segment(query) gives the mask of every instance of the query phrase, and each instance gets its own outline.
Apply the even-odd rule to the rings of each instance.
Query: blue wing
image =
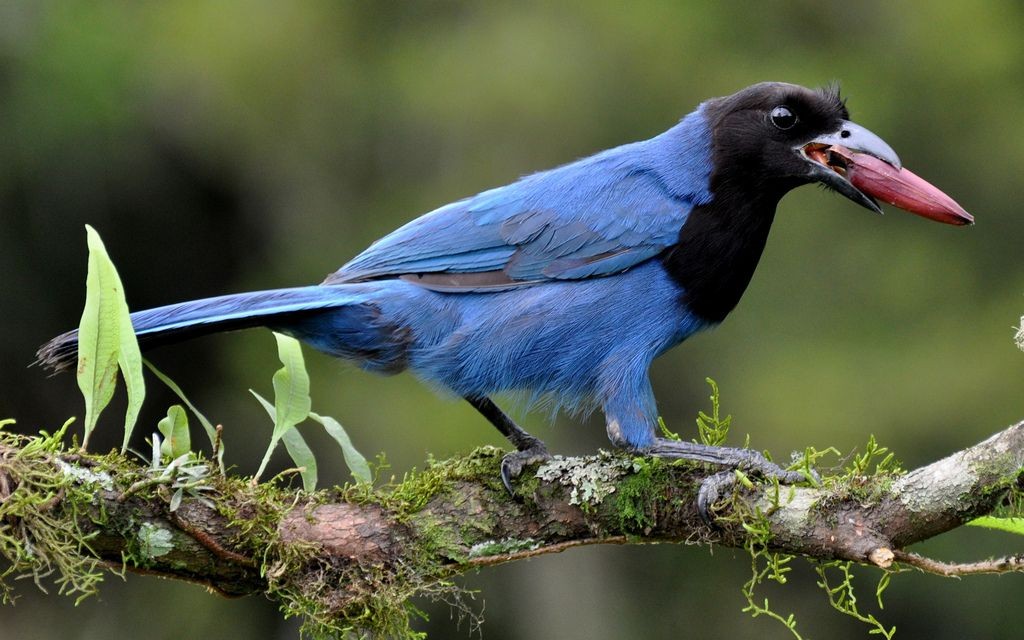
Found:
[[[592,278],[618,273],[651,258],[676,242],[679,232],[695,202],[706,198],[706,175],[702,184],[681,195],[672,192],[658,171],[643,163],[642,142],[614,149],[554,170],[528,176],[515,183],[431,211],[378,241],[332,275],[324,284],[402,277],[436,290],[489,291],[555,280]]]

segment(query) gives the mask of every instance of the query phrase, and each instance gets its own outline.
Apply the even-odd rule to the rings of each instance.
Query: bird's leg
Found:
[[[616,446],[643,454],[675,459],[684,459],[724,466],[728,468],[705,479],[698,492],[697,509],[703,520],[710,525],[713,521],[709,510],[722,493],[736,482],[735,469],[777,480],[784,485],[802,482],[807,479],[803,473],[786,470],[771,462],[762,454],[754,450],[714,446],[658,437],[657,409],[646,371],[640,371],[619,367],[609,367],[608,381],[602,405],[605,414],[608,437]]]
[[[504,485],[510,494],[514,495],[511,480],[519,476],[526,465],[548,459],[550,455],[542,441],[521,428],[487,397],[466,397],[465,399],[505,436],[515,446],[517,450],[504,456],[501,465],[501,478]]]

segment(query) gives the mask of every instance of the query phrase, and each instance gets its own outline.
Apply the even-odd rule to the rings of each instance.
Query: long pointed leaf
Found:
[[[342,450],[345,461],[352,475],[358,483],[372,483],[372,475],[366,459],[353,445],[345,429],[334,419],[328,416],[322,416],[310,411],[309,417],[322,425],[330,436],[336,441]]]
[[[118,319],[115,292],[121,289],[120,281],[109,260],[101,239],[94,229],[86,225],[89,254],[86,287],[86,299],[79,327],[77,381],[85,402],[84,433],[82,447],[86,447],[100,415],[113,396],[118,368],[119,335],[120,323]]]
[[[267,449],[264,454],[259,467],[253,479],[259,479],[262,475],[269,461],[274,450],[279,442],[280,438],[275,427],[272,433],[270,442]],[[263,407],[276,425],[277,421],[276,410],[274,405],[254,390],[249,388],[250,392]]]
[[[316,460],[312,451],[296,428],[289,428],[279,435],[275,431],[255,477],[260,478],[278,442],[283,441],[290,456],[297,466],[302,468],[300,474],[303,480],[304,489],[311,492],[316,488],[318,473]],[[250,388],[250,392],[257,399],[271,418],[277,424],[277,414],[274,405]]]
[[[126,385],[127,399],[122,454],[126,451],[141,408],[146,394],[141,353],[136,335],[130,318],[130,314],[125,297],[119,283],[118,289],[119,343],[118,365]]]
[[[317,483],[317,464],[312,451],[297,428],[292,428],[284,433],[281,438],[291,458],[300,469],[300,473],[305,491],[310,492],[315,491]]]

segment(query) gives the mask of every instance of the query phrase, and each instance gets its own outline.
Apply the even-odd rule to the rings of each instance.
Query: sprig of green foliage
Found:
[[[128,408],[125,421],[122,452],[126,450],[145,396],[143,363],[120,279],[98,233],[92,227],[86,226],[89,254],[86,301],[79,328],[78,383],[85,401],[86,415],[82,448],[85,449],[102,411],[109,404],[115,389],[118,369],[123,374],[128,394]],[[255,478],[262,475],[277,444],[281,441],[300,470],[305,490],[315,490],[317,470],[315,456],[295,426],[310,418],[320,424],[342,450],[343,456],[357,482],[372,483],[369,466],[337,420],[311,412],[308,377],[300,345],[294,338],[275,333],[282,367],[273,376],[274,404],[253,392],[275,422],[271,440]],[[153,443],[160,442],[160,455],[178,460],[191,449],[187,414],[181,405],[173,405],[157,426],[163,438],[154,434]],[[211,443],[214,458],[224,474],[223,445],[219,430],[189,401],[177,384],[147,361],[145,365],[176,394],[202,425]]]
[[[772,608],[767,597],[761,599],[755,595],[758,587],[770,581],[782,585],[787,584],[787,575],[791,570],[790,564],[795,556],[774,551],[770,549],[771,534],[764,511],[748,515],[742,524],[748,536],[744,546],[751,558],[751,576],[740,590],[748,604],[741,610],[753,617],[766,616],[780,623],[798,640],[804,639],[797,629],[797,621],[794,614],[783,615]],[[826,594],[831,607],[871,627],[868,633],[892,640],[895,633],[895,626],[887,628],[874,614],[861,612],[858,606],[853,584],[853,561],[835,561],[824,563],[814,561],[814,567],[819,576],[817,583]],[[883,594],[896,570],[884,570],[880,578],[875,593],[879,608],[883,608]],[[841,581],[833,586],[827,573],[830,568],[839,571]]]
[[[767,507],[751,509],[738,501],[733,508],[733,513],[723,519],[741,524],[747,536],[744,547],[751,559],[751,576],[740,589],[747,605],[741,610],[753,617],[765,616],[781,624],[798,640],[804,639],[797,627],[795,614],[783,614],[772,608],[768,598],[757,595],[757,589],[768,582],[785,585],[795,556],[771,550],[772,534],[767,517],[786,500],[782,487],[774,479]],[[826,593],[831,607],[870,626],[869,634],[880,635],[889,640],[894,636],[895,627],[887,628],[873,614],[860,612],[853,587],[852,561],[836,561],[827,563],[814,563],[820,579],[817,583]],[[853,455],[843,471],[824,480],[825,486],[835,488],[865,485],[870,478],[894,476],[904,473],[899,462],[888,448],[881,446],[872,435],[863,452]],[[712,389],[712,414],[701,413],[698,420],[702,441],[708,444],[721,444],[727,432],[731,416],[721,419],[718,387],[709,378]],[[788,469],[802,471],[809,482],[819,483],[815,470],[825,457],[840,454],[833,446],[822,450],[809,447],[796,456]],[[882,609],[882,595],[896,570],[883,571],[876,589],[876,599]],[[754,485],[746,475],[736,471],[737,480],[740,485],[750,488]],[[837,570],[842,578],[838,584],[832,584],[826,571],[831,569]]]
[[[710,415],[703,411],[699,411],[696,420],[700,442],[710,446],[720,446],[726,441],[733,416],[728,415],[723,418],[720,414],[720,397],[718,385],[712,378],[708,377],[706,381],[711,387],[712,392],[709,398],[712,403],[712,411]],[[680,435],[668,429],[664,419],[658,416],[658,427],[662,437],[677,441],[681,440]]]
[[[720,414],[720,392],[716,381],[707,376],[706,381],[711,386],[711,394],[709,398],[712,403],[712,411],[710,415],[700,410],[696,419],[700,441],[708,446],[721,446],[726,442],[733,415],[728,415],[723,418]]]
[[[900,462],[890,450],[886,447],[879,445],[874,435],[870,435],[864,451],[859,454],[855,454],[842,477],[844,479],[855,479],[873,476],[902,474],[903,470]],[[870,468],[874,465],[874,469]]]
[[[807,446],[801,454],[794,453],[794,460],[787,468],[787,470],[796,471],[800,471],[804,476],[808,482],[815,486],[819,486],[819,479],[816,469],[821,461],[827,456],[837,456],[841,455],[838,449],[834,447],[830,447],[820,450],[812,446]]]
[[[664,420],[660,415],[657,420],[660,433],[665,438],[671,440],[678,441],[682,440],[680,435],[670,430]]]
[[[286,335],[274,333],[282,366],[272,377],[276,401],[272,404],[252,389],[249,389],[274,421],[274,428],[271,440],[254,480],[261,476],[277,444],[283,441],[289,454],[299,469],[305,491],[314,491],[317,483],[317,464],[314,454],[296,427],[310,417],[321,426],[339,444],[347,465],[357,482],[372,483],[372,476],[366,459],[352,444],[349,437],[340,423],[332,418],[312,413],[309,392],[309,380],[299,342]]]
[[[188,451],[168,461],[166,456],[161,453],[161,441],[154,433],[153,446],[153,456],[150,470],[146,479],[136,484],[150,487],[158,485],[168,485],[173,492],[169,504],[169,509],[172,513],[177,510],[185,495],[198,500],[210,508],[214,508],[214,504],[204,496],[215,489],[211,482],[209,465],[193,452]],[[132,485],[124,494],[131,492],[137,485]]]
[[[274,423],[271,440],[253,480],[258,480],[264,471],[279,441],[297,425],[307,418],[312,405],[309,393],[309,378],[305,368],[301,348],[296,340],[282,334],[274,333],[282,368],[275,372],[272,379],[275,397],[273,405],[253,390],[249,390],[264,406]],[[290,434],[285,444],[296,463],[303,469],[302,474],[304,485],[308,490],[316,485],[316,471],[315,462],[301,435]]]
[[[224,444],[216,427],[196,407],[186,396],[180,387],[171,379],[157,368],[149,361],[144,359],[143,363],[164,385],[174,392],[200,423],[206,433],[212,447],[213,457],[217,460],[221,475],[225,475],[225,466],[223,461],[224,451]]]
[[[744,547],[751,559],[751,577],[741,588],[741,592],[748,604],[741,611],[754,617],[766,616],[782,624],[793,636],[796,640],[803,640],[803,636],[797,631],[797,621],[793,613],[784,616],[771,608],[768,598],[764,598],[762,604],[755,601],[755,592],[759,586],[769,581],[782,585],[787,584],[787,574],[793,569],[790,565],[795,556],[772,551],[768,546],[772,536],[762,513],[757,513],[760,517],[749,523],[744,523],[744,528],[748,534]]]
[[[819,577],[817,584],[827,593],[829,603],[834,609],[871,627],[868,632],[871,635],[879,635],[888,640],[892,640],[896,630],[895,626],[887,628],[872,614],[864,614],[859,610],[853,584],[852,561],[833,561],[816,564],[815,570]],[[879,608],[883,608],[882,594],[888,586],[892,572],[885,571],[879,581],[876,591],[876,598]],[[833,586],[829,579],[828,572],[831,568],[838,571],[840,579],[839,583]]]

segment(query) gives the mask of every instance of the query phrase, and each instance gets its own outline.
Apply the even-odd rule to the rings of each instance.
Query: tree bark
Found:
[[[435,463],[394,486],[376,490],[360,485],[310,494],[211,474],[203,500],[188,496],[172,511],[172,487],[147,480],[153,474],[112,454],[104,457],[54,450],[38,455],[24,455],[32,441],[9,436],[0,445],[0,532],[33,543],[49,534],[46,527],[69,527],[81,534],[79,554],[104,564],[203,583],[229,596],[265,592],[294,610],[343,621],[383,597],[398,599],[443,585],[450,577],[475,567],[505,562],[585,544],[697,541],[736,547],[748,543],[750,518],[756,518],[770,549],[822,559],[842,559],[888,567],[895,560],[915,564],[904,548],[990,512],[1005,501],[1024,476],[1024,425],[1023,421],[970,448],[905,474],[825,479],[819,487],[780,487],[758,482],[725,499],[723,516],[712,527],[701,520],[695,505],[696,491],[714,468],[608,454],[579,458],[558,458],[525,471],[512,498],[497,475],[502,451],[485,447],[468,456]],[[65,487],[42,490],[39,477],[63,477]],[[30,511],[15,509],[34,493],[39,497]]]

